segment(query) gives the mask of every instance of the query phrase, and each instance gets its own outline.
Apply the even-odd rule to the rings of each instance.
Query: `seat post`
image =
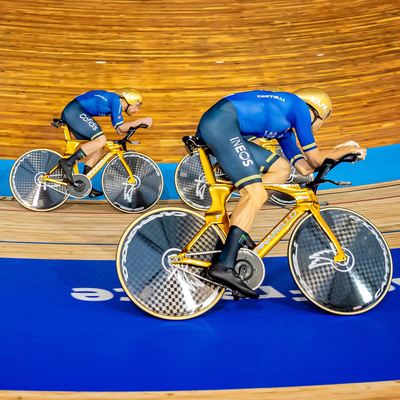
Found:
[[[63,128],[65,137],[66,145],[66,150],[63,157],[68,156],[74,154],[78,147],[83,144],[87,142],[87,140],[74,140],[72,139],[69,127],[66,124],[61,126]]]

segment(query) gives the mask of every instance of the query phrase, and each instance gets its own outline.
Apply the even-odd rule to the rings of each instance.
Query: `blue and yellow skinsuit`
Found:
[[[296,134],[303,151],[309,151],[317,147],[311,130],[311,117],[308,107],[305,102],[292,93],[257,90],[229,95],[218,102],[205,113],[200,121],[196,135],[204,140],[212,150],[224,170],[238,189],[253,183],[262,181],[260,172],[267,172],[270,166],[279,158],[271,152],[247,140],[250,137],[277,139],[285,155],[293,165],[300,159],[304,157],[296,142]]]
[[[93,140],[104,134],[96,121],[90,117],[101,116],[111,116],[112,125],[115,129],[124,123],[122,115],[122,108],[119,96],[115,93],[99,90],[88,92],[77,97],[65,107],[62,113],[61,118],[67,123],[75,137],[79,140]]]

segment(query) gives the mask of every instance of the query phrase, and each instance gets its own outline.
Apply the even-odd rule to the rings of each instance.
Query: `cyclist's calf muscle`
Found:
[[[244,187],[240,190],[241,198],[238,203],[231,217],[231,225],[237,226],[246,232],[249,232],[257,213],[268,198],[268,195],[264,188],[262,183],[254,183]]]
[[[107,139],[105,135],[102,135],[95,139],[86,143],[81,146],[82,150],[90,157],[93,153],[98,152],[103,148],[106,143]]]

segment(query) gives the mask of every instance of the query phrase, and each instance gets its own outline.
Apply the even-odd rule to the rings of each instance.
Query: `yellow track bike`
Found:
[[[54,119],[52,125],[57,128],[63,128],[66,142],[66,153],[62,156],[54,151],[46,149],[35,149],[24,154],[18,158],[11,169],[10,178],[10,187],[15,198],[22,206],[35,211],[48,211],[56,209],[66,202],[69,196],[80,199],[86,197],[92,189],[91,179],[105,166],[102,176],[102,187],[105,197],[112,206],[123,212],[132,213],[142,212],[154,206],[161,196],[163,188],[163,177],[160,169],[156,163],[146,155],[133,151],[127,151],[126,143],[139,144],[139,142],[131,142],[130,138],[139,127],[147,129],[147,125],[141,125],[135,128],[130,128],[122,140],[108,141],[104,147],[106,153],[86,175],[79,174],[77,163],[74,167],[74,183],[70,183],[58,164],[61,157],[67,158],[76,151],[78,147],[87,141],[72,140],[69,128],[62,119]]]
[[[335,182],[326,179],[328,172],[341,162],[355,162],[357,154],[349,154],[337,160],[326,159],[321,167],[316,170],[317,174],[312,182],[301,184],[264,184],[265,190],[275,190],[289,195],[296,199],[296,204],[287,214],[253,249],[240,248],[236,261],[235,269],[249,287],[257,289],[262,283],[266,274],[262,258],[294,227],[288,246],[288,260],[291,274],[302,293],[318,307],[333,314],[348,315],[360,314],[371,309],[381,301],[389,289],[393,272],[393,265],[389,247],[378,229],[362,215],[350,210],[334,207],[321,208],[315,193],[321,183],[328,182],[347,187],[350,182]],[[224,204],[235,189],[231,183],[216,179],[204,142],[192,137],[184,137],[183,141],[189,154],[198,151],[209,187],[212,203],[204,217],[190,210],[178,208],[165,208],[145,213],[128,227],[121,238],[117,251],[117,271],[122,287],[132,301],[143,310],[152,315],[163,319],[180,320],[196,317],[213,307],[221,298],[227,288],[207,278],[207,269],[218,256],[229,229],[229,219]]]
[[[194,151],[192,155],[187,154],[180,160],[175,171],[175,187],[181,199],[188,205],[194,209],[201,211],[205,211],[209,209],[212,201],[205,173],[203,169],[198,151]],[[275,191],[271,193],[269,199],[275,203],[284,206],[291,206],[296,203],[295,199],[287,194]],[[305,176],[299,173],[294,166],[290,164],[291,169],[289,177],[285,183],[297,183],[310,182],[313,178],[312,174]],[[281,157],[287,160],[279,144],[276,140],[269,140],[262,138],[258,144],[264,148],[277,154]],[[209,155],[216,177],[221,180],[228,181],[230,180],[219,166],[217,159],[213,155]],[[239,192],[234,192],[232,196],[239,195]],[[246,140],[253,140],[249,138]]]

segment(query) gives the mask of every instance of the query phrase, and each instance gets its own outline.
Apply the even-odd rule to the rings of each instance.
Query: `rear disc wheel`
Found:
[[[180,269],[173,265],[170,258],[179,253],[203,226],[205,222],[204,218],[190,210],[165,208],[149,212],[142,216],[131,224],[122,236],[117,249],[117,270],[120,283],[130,299],[143,310],[152,315],[163,319],[178,320],[193,318],[207,311],[217,303],[225,291],[223,287],[207,280],[206,269],[182,264]],[[190,257],[209,262],[215,261],[223,245],[224,236],[220,230],[212,226],[197,241],[189,253],[209,253]],[[216,253],[208,252],[219,251]]]
[[[28,209],[35,211],[50,211],[59,207],[69,198],[68,187],[54,183],[41,181],[42,177],[56,166],[61,158],[61,155],[54,151],[46,149],[37,149],[28,152],[19,157],[14,164],[10,173],[10,187],[15,199],[23,206]],[[60,167],[58,167],[49,177],[53,179],[61,181],[65,180],[65,176]]]

